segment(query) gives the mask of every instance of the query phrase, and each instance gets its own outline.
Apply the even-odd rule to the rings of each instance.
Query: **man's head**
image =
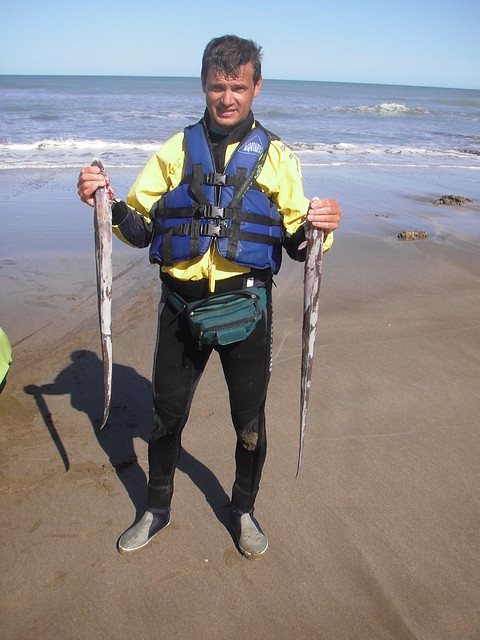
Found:
[[[256,85],[261,78],[262,73],[261,68],[261,64],[262,52],[261,47],[251,40],[242,39],[234,35],[225,35],[223,37],[213,38],[207,45],[203,53],[201,74],[202,84],[205,84],[210,71],[214,70],[227,77],[235,77],[239,69],[250,63],[252,64],[254,85]]]
[[[262,85],[261,68],[261,48],[252,41],[239,38],[237,36],[227,35],[210,41],[205,50],[202,61],[202,88],[206,95],[206,103],[213,127],[227,131],[234,128],[244,120],[249,113],[253,100],[258,94]]]

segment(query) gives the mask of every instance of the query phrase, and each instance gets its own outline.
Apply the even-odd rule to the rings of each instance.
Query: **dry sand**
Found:
[[[271,544],[265,557],[252,563],[237,553],[230,534],[226,507],[233,478],[234,437],[226,401],[226,388],[217,358],[213,357],[198,390],[184,438],[184,450],[177,473],[171,525],[144,550],[127,558],[116,551],[117,538],[145,507],[146,458],[151,409],[149,382],[155,333],[158,280],[144,253],[117,250],[114,298],[114,348],[113,403],[110,425],[99,436],[95,430],[102,412],[102,380],[92,256],[57,257],[56,277],[46,263],[14,283],[17,295],[2,296],[2,326],[8,320],[15,358],[0,402],[1,442],[0,489],[2,553],[0,635],[7,640],[152,638],[211,639],[380,639],[471,640],[480,638],[480,480],[479,239],[431,233],[429,239],[400,243],[395,234],[403,228],[394,218],[371,215],[364,228],[354,228],[347,212],[334,248],[326,258],[321,299],[321,322],[303,463],[299,478],[295,481],[298,429],[302,266],[286,260],[276,281],[274,367],[268,402],[269,451],[256,512]]]

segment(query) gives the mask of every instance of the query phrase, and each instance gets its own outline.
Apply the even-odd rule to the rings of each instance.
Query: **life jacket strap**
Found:
[[[212,172],[203,174],[201,170],[201,164],[193,166],[193,173],[185,175],[182,180],[182,184],[187,184],[198,183],[209,186],[232,186],[236,187],[243,184],[245,178],[242,173],[239,175],[221,174],[223,173]]]
[[[193,164],[193,171],[191,176],[185,176],[184,182],[190,183],[190,189],[194,197],[194,199],[198,204],[207,206],[211,205],[203,189],[204,179],[203,168],[201,163]]]
[[[159,207],[151,210],[151,216],[157,220],[173,218],[190,218],[199,220],[205,218],[226,218],[225,213],[228,209],[207,204],[200,205],[196,204],[191,207],[171,208],[165,208]],[[162,230],[162,226],[158,226],[158,230]]]
[[[235,176],[218,173],[207,173],[203,175],[205,185],[214,186],[235,186],[237,181]]]

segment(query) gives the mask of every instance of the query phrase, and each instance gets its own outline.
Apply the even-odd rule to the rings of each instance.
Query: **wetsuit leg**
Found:
[[[173,479],[181,448],[181,434],[187,420],[195,390],[208,360],[211,350],[205,346],[201,351],[197,346],[197,341],[192,338],[184,318],[175,314],[168,304],[163,304],[163,309],[159,309],[159,316],[153,372],[153,391],[154,411],[153,424],[148,449],[149,471],[148,502],[150,507],[166,507],[170,505],[173,492]]]
[[[267,445],[265,425],[265,404],[271,368],[272,330],[272,316],[271,289],[268,289],[267,304],[263,316],[250,336],[242,342],[224,347],[218,348],[229,392],[232,421],[237,435],[237,441],[235,454],[236,466],[236,474],[232,492],[232,505],[243,512],[252,511],[259,486],[262,471],[266,455]]]

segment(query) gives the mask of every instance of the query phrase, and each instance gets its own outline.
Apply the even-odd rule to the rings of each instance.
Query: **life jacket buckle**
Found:
[[[225,174],[215,173],[210,173],[204,174],[204,184],[211,186],[225,186],[227,183],[227,177]]]
[[[223,208],[211,205],[201,205],[197,207],[197,213],[199,213],[201,218],[207,218],[224,219],[225,208]]]
[[[204,223],[200,225],[200,235],[204,235],[212,237],[221,237],[223,233],[224,226],[221,220],[216,220],[215,223]]]

